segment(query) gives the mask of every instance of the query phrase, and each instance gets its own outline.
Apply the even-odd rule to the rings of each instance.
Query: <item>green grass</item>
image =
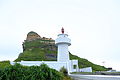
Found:
[[[34,48],[30,50],[26,50],[22,53],[20,53],[20,54],[16,60],[14,61],[22,61],[20,60],[27,61],[50,61],[48,60],[54,61],[54,59],[48,59],[46,56],[46,54],[55,54],[56,56],[56,51],[44,50],[39,49],[41,48]]]
[[[28,42],[26,42],[22,45],[26,45],[23,47],[26,49],[37,47],[44,47],[46,44],[47,42],[49,45],[49,42],[53,42],[55,40],[41,40],[37,39],[39,40],[35,40]]]
[[[27,50],[20,54],[19,57],[14,61],[22,61],[20,60],[29,61],[36,61],[45,60],[45,56],[44,51],[39,49],[40,48],[36,48],[34,49],[30,50],[32,51],[28,50]],[[33,53],[34,53],[34,54],[33,55]]]
[[[2,69],[6,67],[11,66],[10,63],[10,61],[0,61],[0,69]]]
[[[108,69],[103,66],[99,66],[101,65],[94,64],[86,59],[78,57],[79,56],[72,55],[70,52],[70,59],[72,60],[73,59],[77,59],[78,61],[79,68],[92,67],[94,73],[94,71],[106,71]]]

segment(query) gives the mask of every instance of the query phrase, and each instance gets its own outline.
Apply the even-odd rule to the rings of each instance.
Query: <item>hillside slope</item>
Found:
[[[53,39],[49,38],[44,38],[46,37],[40,38],[42,37],[35,39],[36,38],[31,38],[30,35],[33,36],[34,35],[33,31],[32,34],[28,33],[29,35],[27,35],[27,39],[23,42],[23,52],[19,54],[18,58],[14,61],[18,61],[17,62],[22,60],[25,61],[56,61],[57,59],[57,47],[55,45],[55,41]],[[108,69],[102,66],[98,65],[97,65],[91,62],[86,59],[81,58],[77,56],[73,55],[70,53],[70,57],[71,61],[73,59],[78,59],[79,68],[90,67],[92,67],[94,71],[103,71]],[[29,40],[29,41],[27,40],[28,38]],[[36,36],[36,33],[35,34]]]

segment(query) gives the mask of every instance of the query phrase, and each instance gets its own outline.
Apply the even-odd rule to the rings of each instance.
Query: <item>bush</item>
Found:
[[[68,73],[67,68],[66,70],[63,66],[60,70],[60,72],[64,74],[64,76],[68,76]]]
[[[29,66],[31,67],[23,66],[21,65],[16,63],[15,65],[11,66],[5,68],[0,70],[0,80],[63,80],[63,75],[57,71],[48,67],[46,64],[42,64],[39,66]]]

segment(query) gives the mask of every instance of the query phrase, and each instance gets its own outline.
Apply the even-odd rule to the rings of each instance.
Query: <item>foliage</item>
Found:
[[[77,59],[78,61],[79,68],[90,67],[92,67],[94,73],[94,71],[106,71],[108,69],[103,66],[99,66],[101,65],[94,64],[86,59],[78,57],[79,56],[72,55],[70,52],[70,59],[72,60],[73,59]]]
[[[10,66],[10,61],[0,61],[0,69]]]
[[[62,74],[55,70],[50,68],[45,64],[41,64],[41,66],[29,66],[31,67],[23,66],[21,65],[16,63],[16,64],[12,66],[12,65],[3,69],[0,69],[0,80],[63,80],[63,78],[64,78]]]
[[[68,72],[66,68],[64,68],[64,65],[60,70],[60,72],[64,75],[64,79],[62,80],[72,80],[72,79],[69,75],[68,77]]]
[[[46,46],[46,44],[49,45],[51,43],[49,42],[54,42],[54,40],[42,40],[38,39],[36,40],[35,40],[27,42],[27,41],[23,43],[25,50],[28,49],[33,48],[37,48]]]
[[[56,51],[44,50],[43,50],[39,48],[34,48],[30,50],[25,50],[24,52],[19,55],[19,57],[14,61],[18,61],[17,62],[22,60],[27,61],[47,61],[52,60],[50,61],[54,61],[57,59],[55,58],[56,59],[51,58],[50,60],[50,58],[48,59],[46,56],[46,54],[52,54],[56,55]]]
[[[65,76],[63,80],[73,80],[71,77],[67,76]]]
[[[66,68],[62,67],[60,70],[60,72],[64,74],[64,76],[68,76],[68,72]]]

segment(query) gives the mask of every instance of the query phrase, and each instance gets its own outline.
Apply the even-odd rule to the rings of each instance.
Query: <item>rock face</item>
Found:
[[[22,45],[23,47],[23,51],[24,51],[28,49],[31,50],[29,49],[36,48],[41,48],[41,49],[45,48],[45,47],[50,49],[51,50],[56,50],[55,44],[55,40],[54,40],[51,38],[42,37],[35,32],[33,31],[32,31],[28,33],[27,36],[26,41],[25,39]],[[44,45],[44,46],[43,47],[43,45]]]
[[[54,40],[51,38],[42,37],[35,32],[33,31],[32,31],[28,33],[27,36],[26,40],[24,41],[28,41],[29,43],[29,41],[38,40]]]
[[[28,33],[27,36],[26,41],[31,41],[42,38],[36,33],[37,32],[32,31]]]

